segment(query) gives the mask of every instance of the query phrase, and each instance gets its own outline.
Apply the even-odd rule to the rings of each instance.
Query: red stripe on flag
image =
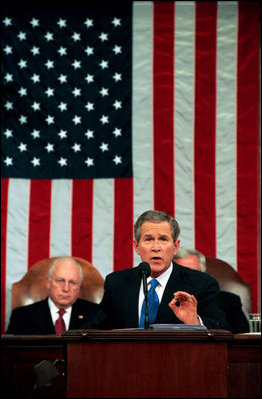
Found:
[[[6,246],[7,224],[7,219],[8,197],[9,179],[1,179],[1,333],[5,333],[5,317],[6,311],[5,313],[6,299]]]
[[[51,201],[51,180],[31,180],[30,185],[29,219],[28,260],[28,268],[30,268],[33,264],[42,259],[49,257],[50,253],[50,223]]]
[[[196,7],[196,22],[195,87],[195,142],[194,159],[195,163],[194,167],[195,171],[195,247],[208,256],[216,256],[216,232],[215,197],[216,193],[215,188],[215,128],[216,106],[216,34],[217,12],[217,2],[197,2]]]
[[[257,256],[258,244],[258,190],[258,136],[259,116],[258,112],[259,102],[259,54],[260,6],[258,2],[239,2],[238,59],[238,65],[237,120],[237,252],[238,258],[237,262],[239,275],[245,280],[251,282],[252,292],[252,310],[257,312],[257,270],[258,260]]]
[[[154,205],[155,209],[166,212],[171,215],[174,215],[174,11],[174,2],[154,2],[154,49],[153,72],[154,77],[153,81],[154,135],[154,196],[155,200]]]
[[[133,265],[133,248],[132,244],[133,240],[133,178],[121,178],[119,179],[115,179],[114,184],[114,251],[113,255],[114,263],[114,271],[132,267]]]
[[[93,179],[85,180],[73,180],[72,218],[72,256],[80,257],[92,262],[92,229],[93,207]]]

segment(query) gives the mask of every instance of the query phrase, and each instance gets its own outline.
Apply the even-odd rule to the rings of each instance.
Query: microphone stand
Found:
[[[147,329],[149,329],[149,320],[148,303],[148,294],[147,279],[146,274],[147,273],[143,272],[143,287],[145,303],[145,324],[144,328]]]

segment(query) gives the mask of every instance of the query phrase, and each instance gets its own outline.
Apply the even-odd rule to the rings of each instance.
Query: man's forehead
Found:
[[[171,233],[171,228],[168,222],[164,221],[166,222],[155,223],[151,222],[144,222],[141,227],[141,234],[144,235],[170,235]]]
[[[78,273],[79,275],[79,270],[76,264],[73,262],[69,260],[70,261],[65,260],[67,261],[62,261],[57,263],[54,268],[53,273],[60,274],[66,274],[71,273],[69,274],[74,274]]]

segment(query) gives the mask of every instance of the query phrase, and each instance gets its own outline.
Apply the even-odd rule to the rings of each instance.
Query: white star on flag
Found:
[[[58,160],[58,162],[60,165],[62,167],[67,165],[67,159],[62,157]]]
[[[40,76],[37,74],[33,74],[31,78],[33,82],[33,83],[37,83],[40,82]]]
[[[72,145],[72,148],[74,152],[78,152],[81,151],[81,145],[77,143],[74,143],[73,147]]]
[[[40,159],[35,157],[31,160],[31,164],[32,163],[34,167],[39,166],[40,166]]]
[[[103,142],[102,143],[100,147],[100,148],[102,151],[103,152],[110,150],[108,148],[108,144]]]
[[[34,56],[40,54],[40,51],[38,47],[34,46],[33,46],[31,50],[30,50]]]
[[[89,158],[88,157],[85,161],[85,162],[89,168],[90,165],[91,166],[95,165],[94,164],[94,163],[93,159]]]
[[[13,103],[9,101],[8,100],[5,104],[5,108],[8,110],[14,109],[13,108]]]
[[[4,163],[7,165],[5,166],[9,166],[13,164],[13,159],[12,158],[7,156],[4,161]]]
[[[113,160],[113,161],[116,165],[121,164],[122,161],[120,156],[117,155],[116,154]]]
[[[47,143],[47,145],[45,147],[48,153],[54,151],[54,145],[50,143]]]
[[[102,115],[100,119],[100,120],[103,125],[107,123],[109,123],[109,117],[106,115]]]
[[[20,143],[20,145],[18,147],[21,153],[22,152],[23,152],[27,150],[27,144],[23,143]]]
[[[88,83],[90,83],[94,81],[94,76],[89,74],[88,74],[85,79],[87,82]]]
[[[8,129],[6,129],[3,134],[7,137],[5,138],[9,138],[13,136],[12,130]]]
[[[27,117],[25,115],[21,115],[19,119],[20,124],[22,125],[27,123]]]
[[[40,131],[35,129],[31,132],[32,137],[35,139],[40,137]]]
[[[87,130],[87,132],[85,134],[88,140],[89,139],[94,137],[94,132],[90,130]]]
[[[88,56],[94,54],[94,49],[89,46],[85,49],[85,53],[86,52]]]
[[[40,104],[36,102],[35,102],[30,106],[32,107],[34,111],[40,110]]]
[[[50,115],[48,115],[46,119],[47,124],[50,125],[54,123],[54,117]]]
[[[75,115],[73,119],[72,119],[75,125],[81,124],[81,117],[77,115]]]
[[[61,17],[57,23],[60,28],[66,27],[66,20],[65,19],[61,19]]]
[[[26,40],[26,33],[24,32],[19,32],[18,36],[17,34],[19,40],[21,41]]]
[[[30,25],[31,24],[33,28],[36,27],[40,26],[39,25],[39,20],[35,18],[34,18],[30,21]]]
[[[49,41],[54,40],[53,35],[53,33],[49,32],[47,32],[45,36],[44,36],[47,41]]]
[[[12,47],[11,46],[7,46],[3,49],[6,54],[6,55],[11,54],[12,54]]]
[[[87,107],[85,108],[89,111],[94,110],[94,103],[88,102],[85,107]]]
[[[67,110],[67,104],[63,102],[61,102],[58,106],[58,107],[60,110],[62,112],[66,110]]]
[[[21,69],[28,67],[27,66],[27,61],[25,60],[20,60],[18,64]]]
[[[67,136],[67,131],[63,130],[60,130],[60,132],[58,134],[61,139],[68,137]]]
[[[60,47],[58,50],[58,52],[60,55],[61,56],[68,54],[67,53],[67,49],[64,47]]]
[[[88,28],[93,26],[93,20],[89,18],[88,17],[84,23],[86,26]]]

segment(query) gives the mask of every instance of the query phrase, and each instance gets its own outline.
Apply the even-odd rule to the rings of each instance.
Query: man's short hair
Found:
[[[48,275],[51,279],[52,277],[53,271],[56,265],[62,261],[67,260],[69,260],[73,262],[77,267],[79,271],[80,275],[80,282],[82,282],[83,278],[83,273],[81,265],[73,258],[69,256],[63,256],[65,257],[60,257],[54,260],[51,265],[48,271]]]
[[[180,247],[177,253],[173,258],[174,262],[176,259],[185,258],[186,258],[192,255],[194,255],[198,257],[200,262],[200,270],[203,272],[207,271],[206,270],[206,259],[204,255],[200,252],[194,249],[192,249]]]
[[[141,237],[141,227],[143,223],[149,221],[147,222],[159,223],[167,221],[171,227],[172,235],[175,244],[177,240],[180,233],[180,228],[178,222],[172,217],[166,213],[155,210],[148,210],[139,216],[134,226],[134,233],[135,239],[138,243]]]

